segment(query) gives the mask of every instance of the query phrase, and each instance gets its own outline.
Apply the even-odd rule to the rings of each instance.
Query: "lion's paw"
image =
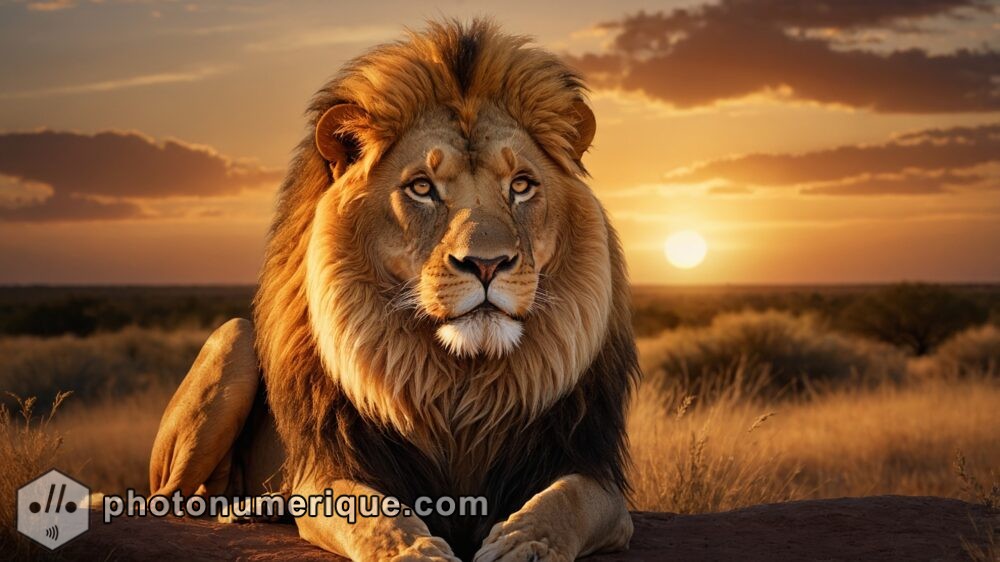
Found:
[[[449,545],[442,539],[438,537],[420,537],[390,559],[390,562],[461,562],[461,560],[454,555]]]
[[[538,528],[521,522],[509,520],[495,525],[474,558],[474,562],[571,562],[574,557],[564,552],[553,544]]]

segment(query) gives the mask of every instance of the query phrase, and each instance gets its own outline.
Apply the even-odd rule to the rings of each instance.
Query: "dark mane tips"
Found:
[[[453,23],[452,31],[456,34],[448,58],[448,64],[455,78],[461,94],[466,94],[472,85],[475,75],[478,59],[487,35],[492,30],[492,25],[486,20],[477,19],[466,26],[458,22]]]

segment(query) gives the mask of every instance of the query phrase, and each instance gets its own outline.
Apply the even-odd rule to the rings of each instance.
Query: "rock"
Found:
[[[592,562],[677,560],[681,561],[716,560],[767,561],[836,560],[968,560],[961,540],[984,546],[990,528],[1000,528],[998,517],[989,515],[983,507],[952,499],[929,497],[880,496],[767,504],[723,513],[696,515],[634,512],[635,532],[630,551],[589,557]],[[136,560],[156,559],[203,560],[344,560],[309,545],[298,537],[293,524],[221,524],[202,519],[119,518],[107,526],[94,513],[91,531],[64,548],[64,553],[69,559]]]

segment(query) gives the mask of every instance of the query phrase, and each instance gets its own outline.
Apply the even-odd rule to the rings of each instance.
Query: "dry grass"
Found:
[[[887,385],[874,389],[854,389],[831,392],[806,400],[773,401],[727,397],[690,409],[681,417],[663,410],[662,403],[679,403],[680,397],[657,396],[651,391],[642,392],[630,419],[630,433],[636,465],[633,475],[636,508],[691,513],[724,510],[758,503],[799,499],[886,494],[951,496],[976,501],[954,469],[955,450],[966,451],[969,457],[966,472],[989,482],[990,475],[982,468],[1000,466],[1000,385],[995,380],[979,378],[950,383],[933,381],[902,387]],[[754,423],[763,415],[773,413],[764,423]]]
[[[46,338],[27,336],[0,337],[0,390],[37,398],[39,403],[47,405],[59,390],[74,391],[74,403],[97,398],[121,396],[164,385],[175,386],[187,371],[207,337],[208,333],[201,330],[184,330],[169,332],[152,329],[129,328],[120,332],[100,334],[84,338],[69,336]]]
[[[133,488],[142,493],[148,493],[148,460],[160,416],[173,391],[160,387],[121,399],[107,399],[89,405],[78,401],[76,397],[65,401],[69,393],[60,393],[44,417],[35,414],[37,402],[34,398],[23,399],[11,397],[18,405],[19,411],[14,416],[6,406],[0,405],[0,466],[5,467],[0,473],[0,559],[43,560],[59,560],[58,555],[51,555],[17,533],[15,529],[16,490],[52,467],[56,467],[85,483],[95,492],[122,494],[126,488]]]
[[[962,546],[969,559],[973,562],[996,562],[1000,561],[1000,530],[991,523],[977,523],[973,518],[971,522],[974,532],[981,541],[971,540],[965,537],[961,537]]]
[[[976,475],[970,472],[967,459],[961,450],[957,450],[955,458],[955,472],[963,484],[963,491],[977,502],[982,505],[991,513],[995,514],[1000,513],[1000,481],[996,480],[997,475],[991,470],[989,476],[993,483],[985,486]]]
[[[53,428],[65,437],[56,460],[57,465],[71,468],[73,475],[90,486],[93,490],[105,493],[123,493],[128,487],[143,493],[148,493],[148,470],[150,453],[160,419],[174,388],[155,387],[137,394],[117,399],[103,399],[90,404],[70,404],[53,420]]]
[[[39,417],[35,413],[36,398],[11,397],[18,405],[18,411],[14,415],[6,406],[0,405],[0,464],[3,468],[0,472],[0,552],[13,555],[12,559],[29,556],[32,551],[27,540],[16,533],[15,528],[17,490],[53,465],[63,437],[51,427],[53,417],[69,393],[59,393],[52,404],[48,415]]]
[[[660,400],[640,392],[641,399],[631,414],[629,430],[634,460],[632,482],[634,487],[633,504],[636,509],[685,513],[697,513],[721,511],[747,505],[781,500],[791,497],[792,488],[789,475],[776,476],[770,468],[775,459],[768,457],[769,452],[755,445],[769,416],[765,414],[743,420],[741,416],[729,417],[719,401],[715,407],[687,409],[682,407],[672,417],[664,412]],[[742,421],[746,422],[740,428],[735,425]]]

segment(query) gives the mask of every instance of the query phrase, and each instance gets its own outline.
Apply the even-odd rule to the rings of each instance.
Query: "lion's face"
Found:
[[[555,225],[548,219],[551,207],[560,205],[561,173],[513,120],[496,110],[481,112],[475,129],[466,136],[443,111],[425,116],[419,125],[406,133],[366,179],[359,211],[368,217],[366,232],[360,232],[378,271],[394,289],[390,291],[391,305],[428,320],[440,344],[456,355],[490,354],[498,357],[516,347],[523,333],[522,322],[534,311],[540,300],[539,276],[551,258],[556,240]]]

